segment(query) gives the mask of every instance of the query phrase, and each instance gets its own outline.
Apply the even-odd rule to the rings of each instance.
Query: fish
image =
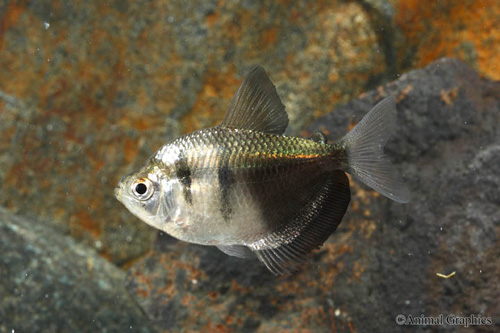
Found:
[[[289,275],[301,268],[310,256],[312,251],[321,247],[342,221],[351,199],[349,179],[347,173],[386,197],[400,203],[409,203],[410,193],[403,179],[382,151],[396,125],[396,103],[394,97],[387,97],[374,106],[360,122],[340,140],[330,143],[322,132],[318,132],[311,138],[302,138],[283,135],[290,121],[274,85],[262,67],[254,66],[236,92],[220,125],[191,132],[163,145],[136,171],[122,179],[115,190],[115,196],[131,213],[144,222],[182,241],[216,247],[228,255],[243,258],[256,257],[275,275]]]

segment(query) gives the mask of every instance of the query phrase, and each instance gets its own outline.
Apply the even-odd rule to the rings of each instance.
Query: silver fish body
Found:
[[[181,240],[206,245],[214,245],[228,254],[246,258],[254,253],[276,275],[290,273],[300,265],[312,250],[321,246],[340,223],[350,201],[349,183],[345,171],[349,172],[385,195],[399,202],[408,202],[409,194],[401,178],[383,155],[381,150],[387,139],[394,122],[394,101],[390,99],[384,103],[343,139],[329,145],[323,135],[317,134],[313,140],[281,135],[288,124],[288,117],[273,85],[261,67],[256,67],[242,84],[234,98],[225,119],[220,126],[195,131],[164,145],[136,172],[123,179],[114,194],[132,213],[145,222]]]
[[[309,140],[251,131],[216,127],[198,131],[178,139],[160,149],[151,162],[155,164],[162,173],[175,175],[175,185],[168,186],[172,203],[164,206],[176,207],[181,213],[175,217],[174,223],[165,224],[166,219],[161,219],[164,224],[161,228],[173,236],[185,241],[207,245],[223,245],[227,244],[248,245],[259,240],[268,233],[276,230],[282,220],[288,220],[285,216],[292,215],[293,209],[283,209],[289,205],[286,198],[290,193],[296,197],[302,189],[314,184],[313,179],[324,173],[329,173],[340,167],[340,154],[342,150],[331,145],[319,143]],[[281,210],[279,219],[273,220],[266,217],[263,207],[268,200],[273,200],[274,210]]]

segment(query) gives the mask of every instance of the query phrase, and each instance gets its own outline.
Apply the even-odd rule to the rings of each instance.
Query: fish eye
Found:
[[[154,188],[153,184],[149,179],[145,178],[137,178],[131,185],[131,191],[135,197],[139,200],[143,201],[149,199],[152,195],[154,192]]]

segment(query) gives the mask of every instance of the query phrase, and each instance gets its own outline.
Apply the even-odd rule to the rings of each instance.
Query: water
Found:
[[[188,1],[63,3],[49,1],[0,3],[0,133],[0,296],[0,332],[204,330],[267,331],[288,330],[331,331],[399,331],[410,327],[424,332],[435,327],[409,321],[408,316],[472,318],[474,326],[493,331],[498,324],[499,210],[499,116],[500,94],[498,70],[500,5],[493,1],[485,9],[473,2],[459,5],[448,1],[419,6],[413,0],[350,2],[240,2]],[[385,149],[413,191],[411,203],[404,205],[391,202],[351,179],[352,200],[340,228],[296,275],[276,279],[257,261],[229,257],[214,248],[182,243],[157,232],[135,218],[114,198],[113,191],[121,176],[133,170],[165,142],[190,131],[221,123],[231,98],[249,69],[257,63],[265,67],[290,115],[288,135],[308,136],[321,129],[331,141],[343,135],[380,99],[390,94],[398,99],[398,129]],[[448,323],[451,329],[465,326],[465,320]],[[437,59],[442,56],[461,58],[464,62]]]

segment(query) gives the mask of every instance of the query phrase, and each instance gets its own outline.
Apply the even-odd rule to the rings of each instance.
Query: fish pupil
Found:
[[[142,195],[146,193],[147,189],[147,187],[144,183],[140,183],[136,185],[135,190],[138,194]]]

